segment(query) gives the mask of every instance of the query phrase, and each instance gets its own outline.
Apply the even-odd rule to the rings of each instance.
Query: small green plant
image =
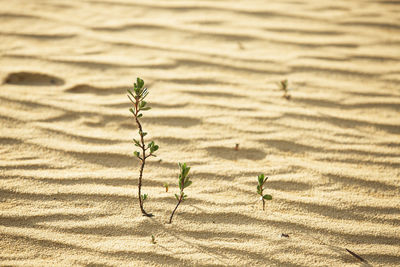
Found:
[[[156,244],[158,242],[155,240],[155,236],[153,235],[151,235],[151,240],[152,244]]]
[[[134,156],[136,156],[141,162],[138,181],[138,195],[139,203],[142,214],[149,217],[153,216],[152,214],[148,213],[144,210],[143,203],[149,196],[146,194],[141,194],[143,172],[147,158],[151,156],[155,156],[154,152],[158,150],[159,146],[152,141],[146,146],[145,143],[144,138],[147,134],[143,129],[141,123],[139,119],[143,116],[142,112],[151,109],[147,104],[148,103],[144,100],[148,94],[148,89],[144,87],[144,81],[138,77],[136,82],[134,85],[133,92],[128,89],[128,97],[134,107],[129,109],[133,115],[139,131],[140,140],[133,139],[134,143],[139,149],[139,151],[134,151]]]
[[[280,81],[278,84],[279,87],[282,92],[283,90],[283,96],[281,97],[288,99],[286,100],[290,100],[291,96],[289,93],[288,82],[288,80],[287,79]]]
[[[166,191],[167,192],[168,192],[169,186],[169,184],[168,183],[164,183],[163,185]]]
[[[260,200],[262,200],[263,208],[264,211],[265,209],[265,200],[272,200],[272,196],[267,194],[264,195],[263,192],[264,188],[263,187],[265,183],[268,179],[268,177],[265,177],[264,174],[260,174],[258,177],[257,194],[260,195]]]
[[[235,146],[234,150],[235,148],[235,151],[237,151],[239,150],[239,143],[236,143]]]
[[[188,196],[184,193],[184,189],[191,185],[193,183],[192,182],[188,176],[190,170],[190,166],[189,168],[186,163],[183,164],[179,163],[180,173],[178,177],[178,183],[180,191],[180,194],[175,194],[175,196],[178,202],[170,217],[169,222],[170,223],[172,223],[172,221],[174,214],[181,202],[183,202],[187,197]]]

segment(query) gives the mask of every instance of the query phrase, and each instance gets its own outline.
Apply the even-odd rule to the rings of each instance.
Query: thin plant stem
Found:
[[[264,212],[265,210],[265,201],[266,200],[262,199],[263,209]]]
[[[262,186],[261,187],[261,195],[263,195],[263,192],[264,188],[263,187],[265,183],[268,179],[268,176],[263,182]],[[265,200],[262,196],[263,210],[264,212],[265,210]]]
[[[145,166],[147,155],[146,157],[146,152],[142,127],[142,126],[138,118],[138,105],[139,99],[135,98],[136,102],[135,103],[135,111],[136,109],[135,116],[135,120],[137,124],[139,129],[141,145],[142,153],[141,164],[139,175],[138,188],[138,195],[140,208],[143,215],[146,216],[150,217],[153,215],[148,213],[144,210],[143,204],[143,200],[141,196],[141,191],[142,183],[143,171]]]
[[[180,204],[182,200],[182,195],[181,193],[181,197],[180,197],[178,202],[171,215],[169,220],[169,224],[173,223],[172,222],[173,217],[175,212]]]
[[[142,180],[146,157],[145,152],[144,138],[143,135],[142,126],[137,116],[138,115],[138,111],[137,107],[138,103],[138,99],[134,99],[136,100],[135,105],[135,111],[136,109],[135,116],[135,120],[138,126],[140,135],[141,145],[142,153],[141,164],[139,175],[138,188],[138,195],[139,203],[142,214],[146,216],[150,216],[144,209],[143,205],[143,201],[141,195]]]

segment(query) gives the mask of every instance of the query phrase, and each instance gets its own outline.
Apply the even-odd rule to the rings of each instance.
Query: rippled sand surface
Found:
[[[400,261],[400,8],[399,1],[305,1],[122,1],[40,1],[0,0],[0,265],[23,266],[158,266],[162,265],[303,266],[397,266]],[[128,110],[129,106],[126,91],[138,76],[144,79],[150,91],[148,101],[153,109],[146,112],[142,127],[149,132],[148,139],[161,145],[157,156],[145,168],[143,190],[151,196],[145,208],[156,215],[152,218],[141,217],[136,198],[139,163],[132,156],[137,130]],[[165,224],[174,206],[178,171],[177,162],[186,162],[191,166],[193,185],[186,190],[189,199],[179,207],[173,225]],[[257,175],[262,172],[269,176],[266,192],[274,196],[264,211],[256,193]],[[275,83],[289,79],[291,99],[285,100]],[[364,259],[364,264],[345,250],[350,250]],[[171,185],[168,194],[163,187],[165,181]],[[155,236],[157,244],[151,244],[151,235]]]

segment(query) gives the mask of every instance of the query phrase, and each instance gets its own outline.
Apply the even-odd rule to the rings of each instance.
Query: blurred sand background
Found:
[[[156,266],[164,265],[303,266],[393,266],[400,264],[400,6],[398,1],[305,1],[143,1],[108,0],[90,1],[0,0],[0,7],[0,237],[0,265],[23,266]],[[145,169],[143,190],[151,196],[145,208],[156,215],[150,219],[141,216],[136,197],[138,165],[132,154],[137,131],[130,115],[126,91],[138,76],[144,79],[150,91],[148,101],[153,109],[146,112],[143,127],[160,147],[158,154]],[[176,202],[178,162],[187,162],[192,168],[193,185],[186,190],[189,199],[179,207],[172,225],[165,224]],[[256,193],[257,175],[262,172],[269,176],[266,192],[274,196],[264,212]],[[290,81],[292,100],[284,99],[276,84],[284,78]],[[346,247],[369,262],[364,264],[348,253]],[[166,181],[171,185],[167,194],[162,186]],[[151,244],[151,235],[155,236],[157,244]],[[233,150],[237,142],[240,151]]]

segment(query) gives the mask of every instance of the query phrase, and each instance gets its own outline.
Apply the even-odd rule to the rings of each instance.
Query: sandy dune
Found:
[[[398,1],[317,0],[291,1],[172,1],[138,0],[36,1],[0,0],[0,8],[0,266],[158,266],[162,265],[305,266],[399,266],[400,258],[400,6]],[[129,102],[125,93],[137,76],[143,78],[150,90],[148,100],[153,109],[145,114],[143,125],[150,139],[161,145],[157,156],[145,169],[143,190],[151,196],[145,208],[156,215],[152,218],[142,217],[136,200],[138,163],[132,156],[137,131],[128,110]],[[176,202],[178,162],[187,162],[192,168],[193,185],[187,190],[189,200],[180,206],[172,225],[165,224]],[[264,212],[256,193],[257,175],[262,172],[269,176],[266,192],[274,196]],[[275,83],[288,78],[291,89],[292,100],[285,100]],[[365,259],[364,263],[348,253],[346,248]],[[166,181],[172,186],[167,194],[162,186]],[[157,244],[151,244],[151,235],[155,236]],[[233,150],[237,142],[240,151]]]

